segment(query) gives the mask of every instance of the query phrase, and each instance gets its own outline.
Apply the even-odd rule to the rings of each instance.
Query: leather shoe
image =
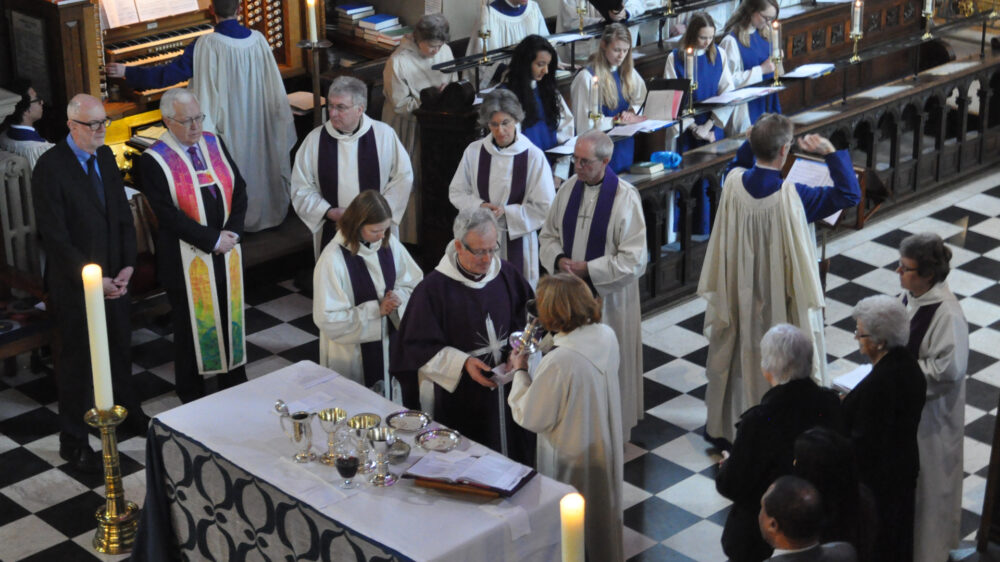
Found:
[[[61,458],[67,461],[70,466],[83,473],[94,474],[103,472],[103,463],[102,454],[91,450],[88,445],[78,446],[64,444],[60,444],[60,448],[59,453]]]

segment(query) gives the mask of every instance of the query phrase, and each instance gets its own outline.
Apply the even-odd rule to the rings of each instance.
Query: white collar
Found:
[[[447,245],[444,255],[435,269],[444,275],[471,288],[480,289],[484,287],[499,275],[501,268],[500,258],[494,254],[489,270],[482,278],[477,281],[472,280],[468,278],[458,269],[457,260],[457,251],[453,239]]]
[[[536,89],[537,89],[538,86],[537,81],[533,79],[532,81],[531,79],[530,85],[533,90]]]
[[[931,288],[919,297],[915,297],[908,291],[906,292],[908,297],[908,305],[918,307],[943,301],[951,292],[946,281],[941,281],[932,286]]]
[[[11,123],[10,128],[15,128],[25,130],[35,131],[35,128],[32,126],[22,125],[16,124],[12,124]]]
[[[372,119],[365,114],[362,114],[358,129],[352,133],[346,134],[339,131],[333,126],[331,121],[329,120],[323,125],[331,136],[340,141],[352,142],[357,140],[369,130],[372,126]]]

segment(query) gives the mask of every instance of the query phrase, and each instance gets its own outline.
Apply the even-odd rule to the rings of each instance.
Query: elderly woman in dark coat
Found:
[[[861,482],[870,488],[875,498],[880,525],[875,547],[875,559],[881,562],[912,561],[913,555],[914,501],[919,462],[917,440],[917,430],[925,398],[926,381],[917,361],[905,347],[909,338],[909,325],[903,305],[891,296],[879,295],[860,300],[853,312],[856,325],[855,335],[861,351],[873,364],[872,372],[844,398],[843,409],[846,426],[856,452]]]
[[[780,476],[791,474],[795,439],[804,431],[818,425],[839,429],[842,425],[839,399],[833,391],[819,387],[811,378],[813,347],[809,339],[795,326],[780,324],[770,328],[761,341],[761,370],[772,387],[763,397],[760,404],[745,411],[739,422],[731,456],[721,464],[716,480],[717,491],[734,502],[727,518],[722,536],[723,550],[732,561],[760,561],[769,557],[773,549],[761,537],[758,524],[761,497],[773,481]]]

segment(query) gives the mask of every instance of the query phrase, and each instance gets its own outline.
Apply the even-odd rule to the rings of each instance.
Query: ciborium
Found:
[[[538,344],[541,339],[540,328],[538,325],[538,317],[537,307],[535,299],[531,299],[526,302],[526,309],[527,323],[523,331],[516,331],[511,334],[508,341],[514,351],[518,352],[523,349],[526,353],[531,354],[536,352],[538,348]]]

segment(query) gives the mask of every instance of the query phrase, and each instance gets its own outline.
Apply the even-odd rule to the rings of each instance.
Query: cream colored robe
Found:
[[[407,35],[388,60],[383,71],[385,102],[383,106],[381,120],[393,128],[410,157],[414,178],[414,187],[418,184],[420,176],[419,165],[420,156],[418,123],[412,112],[420,106],[420,92],[425,88],[438,87],[456,80],[457,73],[444,73],[431,69],[432,66],[453,60],[453,55],[449,46],[445,43],[434,57],[428,58],[422,56],[416,43]],[[411,192],[410,201],[399,228],[404,241],[416,244],[420,223],[420,190],[415,188]]]
[[[554,338],[556,349],[544,357],[531,378],[523,371],[516,373],[508,400],[514,420],[521,426],[538,434],[536,467],[542,474],[573,486],[582,493],[586,502],[585,531],[586,551],[590,560],[611,562],[624,560],[622,536],[623,522],[623,450],[618,372],[619,357],[615,335],[607,324],[584,325],[568,333],[558,333]]]
[[[245,231],[253,232],[277,226],[285,219],[289,202],[288,191],[291,169],[289,153],[297,140],[290,107],[280,73],[270,47],[262,34],[254,29],[249,37],[239,40],[216,32],[200,37],[194,50],[193,75],[189,87],[196,95],[206,116],[205,129],[220,135],[246,182],[248,202]]]
[[[580,20],[578,12],[579,0],[560,0],[559,7],[556,17],[556,33],[578,32],[580,27]],[[575,57],[577,62],[582,64],[599,45],[599,37],[586,41],[578,41],[575,46]],[[630,19],[643,14],[646,10],[645,3],[641,0],[623,0],[622,4],[627,12]],[[604,21],[603,15],[590,3],[586,3],[587,10],[583,18],[584,27]],[[569,45],[558,47],[561,62],[570,62],[569,58],[571,51]],[[636,46],[639,33],[639,26],[629,26],[632,40],[632,47]],[[627,25],[629,21],[625,20],[620,22]]]
[[[483,43],[478,33],[482,30],[486,30],[490,34],[486,41],[486,50],[490,51],[504,47],[516,45],[528,35],[535,34],[545,37],[549,35],[544,16],[536,0],[529,0],[525,12],[518,16],[509,16],[487,6],[481,9],[475,25],[468,33],[470,38],[467,49],[466,57],[483,52]],[[496,71],[496,64],[480,66],[480,87],[486,87]],[[474,78],[472,71],[468,71],[468,79],[473,82]]]
[[[824,298],[819,279],[815,246],[800,198],[793,184],[785,181],[780,191],[762,199],[754,199],[742,184],[744,169],[736,167],[726,178],[697,289],[698,294],[706,299],[705,334],[709,341],[706,375],[708,382],[705,402],[708,410],[706,432],[713,437],[735,438],[735,423],[746,409],[758,404],[770,386],[761,373],[760,340],[769,328],[780,322],[795,325],[812,338],[814,346],[814,369],[818,384],[823,384],[825,369],[822,310]]]
[[[919,307],[941,302],[919,347],[918,362],[927,379],[927,394],[917,433],[920,464],[915,503],[914,561],[919,562],[937,562],[947,559],[949,550],[958,547],[960,536],[963,475],[963,452],[966,374],[969,352],[968,325],[958,301],[945,282],[939,282],[919,298],[907,295],[907,315],[910,320]]]
[[[33,170],[38,159],[42,154],[54,146],[53,143],[43,141],[25,140],[13,140],[8,137],[6,131],[0,135],[0,149],[22,156],[28,160],[29,170]]]
[[[321,126],[338,141],[338,204],[345,208],[359,193],[357,161],[358,140],[370,129],[374,129],[379,161],[381,187],[380,191],[392,208],[393,234],[398,234],[398,226],[407,207],[413,179],[409,157],[392,128],[363,114],[359,128],[355,133],[345,135],[336,130],[329,121],[309,133],[303,141],[296,153],[291,185],[291,202],[297,215],[314,234],[314,247],[317,257],[322,250],[319,246],[324,221],[331,204],[323,197],[318,177],[318,163]]]
[[[499,148],[494,144],[492,134],[473,142],[467,147],[449,188],[449,201],[459,210],[478,207],[483,203],[478,190],[478,168],[481,151],[484,147],[491,156],[489,202],[504,208],[504,213],[500,220],[500,225],[509,235],[512,244],[521,244],[523,251],[523,275],[534,289],[539,277],[538,239],[537,233],[545,220],[555,194],[551,169],[543,152],[523,135],[518,134],[514,142],[505,148]],[[528,150],[525,196],[522,203],[509,203],[514,161],[514,156]],[[508,252],[506,237],[500,236],[501,258],[508,259]]]
[[[639,195],[635,187],[620,179],[608,225],[604,255],[588,262],[590,279],[603,300],[602,321],[613,329],[618,339],[620,356],[619,371],[623,436],[627,440],[629,432],[644,415],[643,402],[641,320],[638,280],[645,270],[648,257],[646,242],[646,228]],[[562,241],[562,221],[571,192],[578,178],[574,174],[559,189],[539,236],[541,263],[550,272],[558,271],[555,265],[556,258],[563,254]],[[571,259],[582,260],[585,256],[591,221],[582,217],[592,217],[600,186],[585,186],[577,220]]]
[[[590,113],[594,108],[591,102],[591,90],[593,86],[593,75],[587,68],[583,68],[577,73],[571,84],[571,103],[577,135],[583,134],[591,129],[593,123],[589,117]],[[630,105],[633,111],[638,111],[646,97],[647,92],[645,82],[639,73],[633,67],[632,76],[637,88],[636,98],[637,102]],[[613,127],[613,117],[602,117],[598,126],[600,130],[607,131]]]
[[[403,303],[387,317],[380,316],[380,301],[369,301],[359,305],[354,302],[354,291],[341,248],[345,239],[339,231],[321,254],[314,271],[313,319],[320,332],[320,363],[359,384],[364,384],[364,380],[360,344],[383,339],[384,367],[388,370],[389,341],[387,336],[388,320],[398,327],[412,291],[423,277],[422,271],[396,237],[390,237],[389,242],[396,269],[396,279],[393,291]],[[377,253],[379,247],[368,247],[361,243],[358,253],[364,261],[380,300],[385,295],[385,283]]]

